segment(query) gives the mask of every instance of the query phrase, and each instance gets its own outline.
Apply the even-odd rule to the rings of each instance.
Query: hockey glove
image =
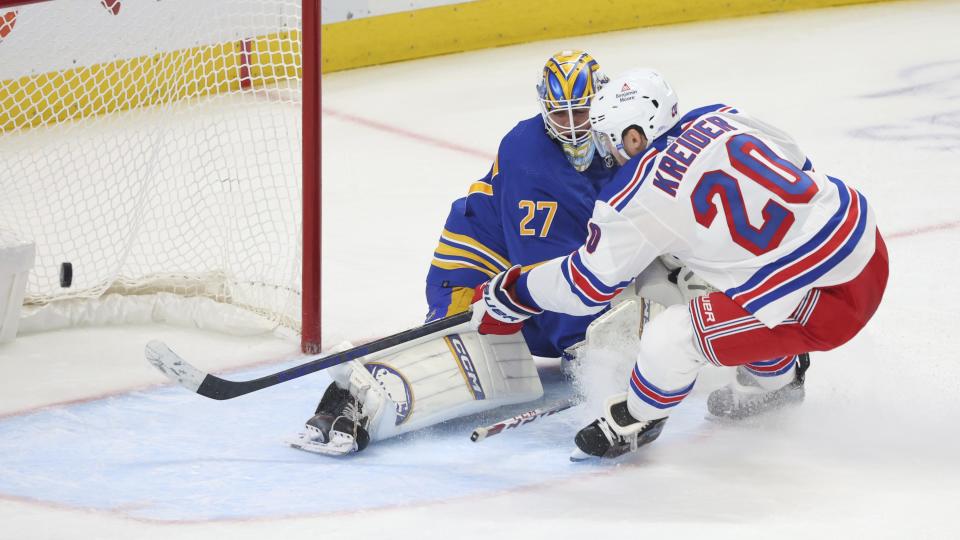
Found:
[[[513,287],[521,274],[521,267],[517,264],[508,270],[495,276],[490,280],[476,287],[474,294],[472,307],[473,311],[472,325],[481,334],[507,335],[521,331],[524,320],[543,311],[526,306],[517,300],[514,294]]]
[[[676,285],[685,302],[688,303],[695,298],[718,290],[702,279],[697,276],[685,265],[672,271],[668,279]]]

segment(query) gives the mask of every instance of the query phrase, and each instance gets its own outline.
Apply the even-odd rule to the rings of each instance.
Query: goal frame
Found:
[[[302,187],[303,215],[301,337],[301,348],[304,353],[315,354],[321,351],[321,284],[322,222],[320,209],[322,208],[321,159],[321,125],[322,121],[321,104],[321,12],[320,8],[321,0],[302,0],[302,40],[301,51],[302,73]]]
[[[304,353],[311,354],[319,353],[321,348],[321,270],[322,238],[321,127],[322,123],[321,90],[321,0],[301,0],[301,55],[302,77],[301,90],[302,138],[301,142],[302,176],[301,182],[302,198],[302,231],[301,348]],[[27,5],[67,0],[0,0],[0,12]]]

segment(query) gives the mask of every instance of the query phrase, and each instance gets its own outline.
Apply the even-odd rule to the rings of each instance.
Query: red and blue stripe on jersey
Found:
[[[793,369],[796,363],[798,357],[795,355],[772,359],[767,361],[755,362],[744,365],[744,368],[753,375],[759,377],[773,377],[785,374]]]
[[[606,285],[592,272],[584,265],[579,250],[567,256],[561,265],[561,271],[570,288],[583,304],[592,307],[599,307],[607,304],[633,280],[626,280],[612,286]]]
[[[762,308],[790,294],[814,283],[835,267],[853,251],[863,236],[867,221],[868,211],[866,198],[836,178],[827,177],[839,192],[840,206],[823,227],[808,241],[790,253],[762,267],[742,285],[726,290],[725,294],[751,313],[755,313]]]
[[[702,355],[712,363],[718,366],[726,365],[719,358],[714,347],[714,342],[740,334],[751,332],[765,328],[764,324],[752,316],[748,315],[714,323],[709,322],[714,318],[706,316],[704,312],[713,310],[705,308],[705,304],[710,302],[710,294],[695,299],[690,303],[689,310],[694,327],[695,343]],[[820,296],[820,291],[814,287],[806,294],[792,314],[778,326],[795,325],[806,325],[818,303]]]
[[[631,376],[630,383],[631,389],[637,397],[646,403],[658,409],[668,409],[673,407],[680,403],[691,391],[695,383],[695,381],[687,386],[678,390],[672,391],[666,391],[659,388],[651,383],[643,377],[639,370],[639,366],[635,365]]]
[[[716,104],[694,109],[683,115],[672,128],[650,143],[644,153],[634,157],[621,169],[601,195],[601,199],[618,211],[622,211],[639,190],[645,180],[651,173],[657,156],[661,154],[668,146],[698,119],[707,114],[717,112],[738,113],[737,109],[726,105]],[[631,165],[639,160],[636,168]],[[633,171],[632,175],[626,171]]]
[[[676,136],[685,131],[700,117],[711,112],[739,114],[738,110],[732,107],[723,105],[711,105],[692,110],[682,117],[678,123],[680,127],[679,131]]]
[[[599,199],[605,201],[617,211],[622,211],[638,192],[645,179],[651,172],[658,156],[689,124],[706,114],[713,112],[738,112],[734,108],[718,104],[695,109],[685,114],[676,125],[651,143],[643,154],[636,156],[618,172],[614,179],[601,193]],[[579,250],[569,255],[561,264],[561,271],[571,290],[585,306],[599,307],[608,303],[628,284],[630,280],[612,285],[607,285],[584,265]]]
[[[649,174],[653,167],[654,163],[654,158],[659,154],[659,150],[651,147],[641,159],[630,182],[619,191],[609,198],[608,204],[619,212],[624,208],[639,190],[645,179]]]

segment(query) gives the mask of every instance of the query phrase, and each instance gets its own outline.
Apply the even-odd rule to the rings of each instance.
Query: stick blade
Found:
[[[196,393],[207,374],[202,372],[187,362],[174,352],[164,343],[158,340],[152,340],[145,346],[145,358],[170,379],[191,391]]]

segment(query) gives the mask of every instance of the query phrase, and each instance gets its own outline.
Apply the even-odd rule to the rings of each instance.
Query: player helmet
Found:
[[[623,146],[623,135],[627,129],[634,126],[641,129],[648,141],[653,141],[674,126],[678,120],[678,99],[674,90],[658,72],[650,69],[636,69],[628,72],[612,80],[594,97],[590,110],[590,122],[598,151],[605,157],[610,156],[611,149],[617,152],[625,159],[630,159]]]
[[[580,172],[590,166],[595,149],[589,126],[589,107],[592,98],[607,79],[600,71],[597,62],[588,54],[582,51],[565,50],[554,54],[545,64],[540,82],[537,87],[542,117],[547,131],[550,136],[560,142],[569,162]]]

